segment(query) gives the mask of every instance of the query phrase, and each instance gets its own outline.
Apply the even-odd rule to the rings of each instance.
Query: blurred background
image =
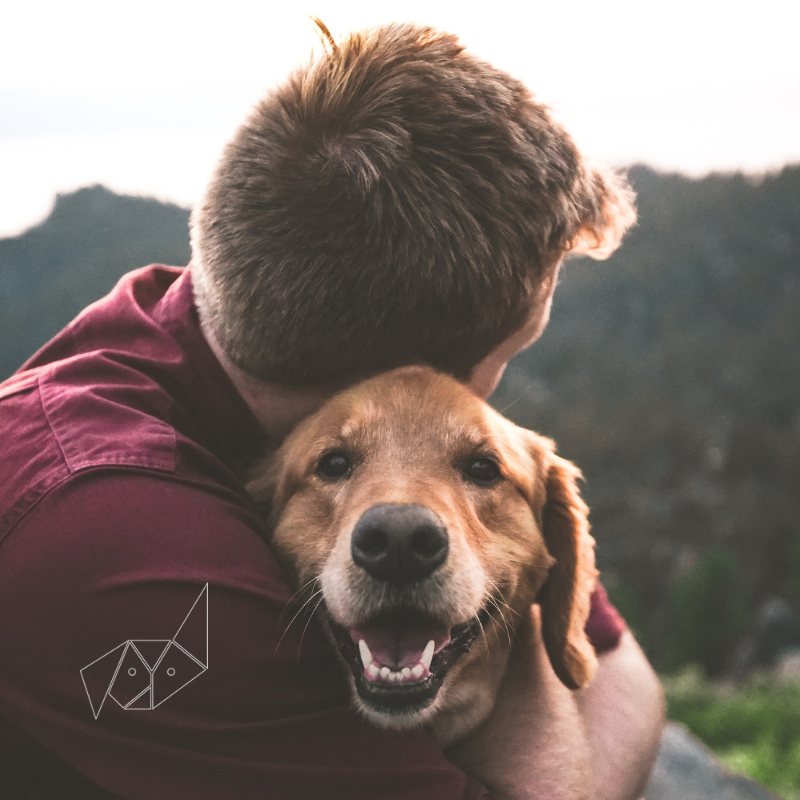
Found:
[[[589,156],[627,171],[638,194],[639,224],[609,261],[570,260],[561,279],[549,328],[538,344],[512,362],[492,402],[508,417],[555,438],[560,452],[583,468],[604,583],[667,685],[671,713],[704,739],[732,767],[751,775],[788,798],[800,796],[800,64],[797,54],[800,4],[777,0],[754,3],[676,0],[666,3],[627,2],[493,3],[488,7],[442,2],[309,2],[299,5],[229,1],[224,9],[170,0],[110,3],[81,0],[65,3],[32,1],[5,9],[0,46],[0,379],[5,378],[87,304],[107,292],[122,273],[152,262],[185,265],[189,259],[187,218],[224,143],[253,102],[319,45],[306,14],[319,15],[335,34],[385,21],[415,20],[457,33],[470,49],[520,78],[551,107]]]

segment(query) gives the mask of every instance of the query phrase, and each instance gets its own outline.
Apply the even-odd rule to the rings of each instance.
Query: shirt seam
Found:
[[[139,466],[169,473],[177,472],[177,434],[175,428],[166,421],[152,415],[147,415],[157,422],[160,433],[170,438],[170,448],[169,467],[164,464],[163,455],[158,459],[149,457],[143,454],[127,454],[116,453],[106,456],[101,456],[88,459],[70,459],[65,451],[62,441],[43,397],[41,382],[41,375],[36,382],[39,403],[42,409],[51,437],[55,440],[64,463],[65,468],[71,473],[97,465],[101,466],[115,464],[122,466]]]
[[[70,467],[69,461],[61,443],[60,439],[56,433],[54,426],[47,408],[42,396],[42,392],[40,376],[37,376],[36,387],[38,401],[43,413],[51,437],[55,442],[62,459],[65,468],[69,474],[73,473]]]
[[[131,470],[143,470],[164,475],[170,475],[179,480],[181,478],[174,471],[155,466],[111,462],[103,464],[91,464],[58,477],[46,478],[25,492],[0,520],[0,545],[42,500],[53,491],[69,481],[94,469],[105,470],[116,466],[120,471]],[[17,511],[21,512],[14,520],[14,513]],[[12,520],[6,529],[3,527]]]

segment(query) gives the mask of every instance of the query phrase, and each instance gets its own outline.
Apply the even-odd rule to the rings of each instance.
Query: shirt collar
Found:
[[[154,317],[176,340],[186,355],[184,373],[181,378],[185,394],[183,402],[191,406],[191,413],[210,448],[226,462],[253,458],[265,452],[270,442],[258,421],[211,350],[202,333],[194,298],[191,269],[190,264],[172,284],[154,310]]]

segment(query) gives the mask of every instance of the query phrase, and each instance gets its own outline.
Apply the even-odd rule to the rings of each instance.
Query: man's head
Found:
[[[465,381],[491,353],[542,314],[557,266],[566,252],[581,252],[602,257],[614,249],[633,218],[629,192],[615,177],[588,167],[569,138],[520,82],[465,52],[454,36],[409,24],[385,26],[334,44],[268,95],[230,141],[203,199],[192,215],[193,273],[201,324],[235,365],[258,379],[297,387],[342,383],[403,364],[424,362]]]

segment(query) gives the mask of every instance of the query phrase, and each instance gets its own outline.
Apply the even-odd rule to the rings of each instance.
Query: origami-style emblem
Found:
[[[206,584],[172,640],[128,640],[80,670],[95,720],[108,696],[125,710],[153,710],[208,669],[208,584]]]

